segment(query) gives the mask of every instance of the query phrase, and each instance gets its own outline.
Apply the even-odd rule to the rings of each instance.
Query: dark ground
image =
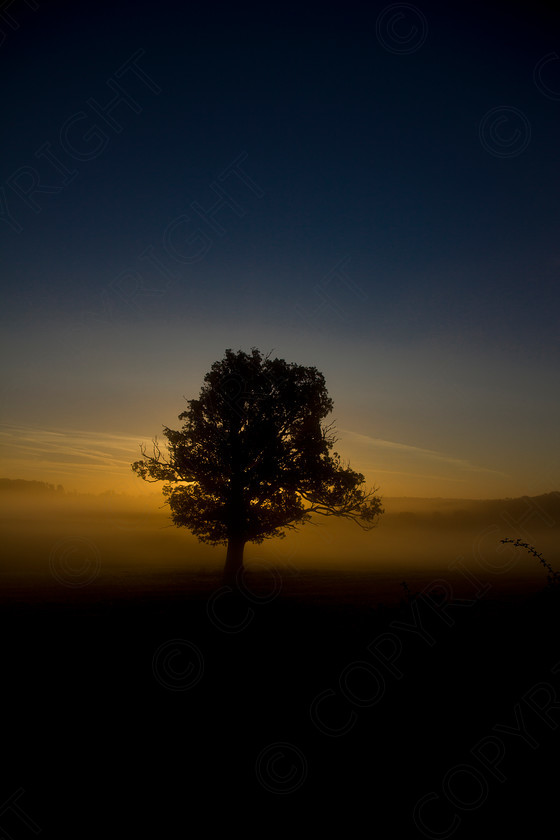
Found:
[[[3,644],[3,801],[16,796],[21,811],[0,807],[0,828],[15,840],[32,837],[39,827],[44,838],[201,836],[200,820],[209,833],[237,826],[244,836],[301,831],[316,834],[327,830],[417,838],[492,836],[513,830],[544,836],[546,818],[557,815],[559,708],[555,708],[554,691],[560,695],[558,595],[528,582],[471,592],[433,587],[409,601],[396,581],[380,576],[309,573],[278,581],[280,593],[274,594],[271,577],[248,580],[251,587],[235,597],[223,591],[216,575],[96,581],[86,587],[32,587],[5,580],[0,606]],[[427,578],[408,581],[413,596],[431,581]],[[456,593],[470,600],[459,606]]]

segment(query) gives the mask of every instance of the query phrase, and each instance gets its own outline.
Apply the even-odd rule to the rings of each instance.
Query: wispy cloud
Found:
[[[434,450],[419,447],[408,444],[376,438],[346,429],[341,429],[340,432],[349,444],[360,447],[363,453],[372,456],[381,464],[387,461],[387,456],[391,456],[399,465],[404,461],[411,465],[416,464],[423,467],[430,464],[439,471],[436,475],[426,475],[426,477],[433,478],[455,480],[461,480],[460,473],[471,473],[486,474],[494,476],[508,477],[506,473],[486,467],[474,464],[467,460]],[[387,470],[381,469],[377,466],[377,472],[388,472],[401,475],[418,475],[417,472],[403,472],[399,470]],[[441,474],[442,469],[446,472],[453,471],[453,476]]]
[[[139,442],[150,440],[151,435],[140,435],[136,436],[85,430],[6,425],[0,425],[0,451],[2,462],[2,470],[16,477],[33,477],[44,480],[94,479],[97,485],[103,480],[130,478],[130,463],[140,455]]]
[[[142,493],[147,489],[131,471],[131,462],[140,457],[139,443],[149,444],[152,436],[148,434],[129,435],[80,429],[48,428],[6,424],[0,426],[0,473],[9,477],[38,479],[63,484],[67,489],[91,487],[97,491],[116,487],[132,492]],[[411,481],[425,481],[427,486],[439,482],[447,486],[454,482],[461,487],[476,478],[486,484],[491,478],[507,478],[506,474],[445,453],[398,442],[377,438],[343,428],[339,432],[343,440],[342,455],[347,448],[355,456],[357,468],[364,473],[370,472],[375,479],[383,477],[385,486],[393,477],[401,487],[401,480],[405,486]]]

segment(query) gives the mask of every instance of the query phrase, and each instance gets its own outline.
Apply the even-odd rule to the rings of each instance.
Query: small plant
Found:
[[[416,599],[418,593],[412,593],[406,581],[402,581],[401,585],[404,591],[405,602],[409,604]]]
[[[547,585],[550,587],[560,585],[560,573],[554,570],[548,562],[543,557],[541,553],[537,552],[536,548],[520,539],[505,538],[500,540],[501,543],[510,543],[516,547],[521,547],[526,549],[531,554],[537,558],[547,572]]]

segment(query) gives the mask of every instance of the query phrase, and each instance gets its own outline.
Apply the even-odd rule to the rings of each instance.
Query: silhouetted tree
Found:
[[[224,359],[214,363],[206,376],[198,399],[188,401],[188,409],[178,416],[185,423],[180,431],[164,428],[169,450],[165,458],[155,439],[151,456],[141,447],[142,459],[132,464],[132,469],[146,481],[166,481],[163,492],[170,507],[173,522],[192,531],[202,542],[228,545],[223,580],[233,584],[243,565],[243,553],[246,542],[261,543],[265,538],[285,536],[285,529],[293,529],[309,520],[313,513],[349,518],[368,531],[384,509],[374,491],[363,491],[364,477],[341,463],[339,455],[331,450],[334,445],[333,424],[323,426],[321,422],[332,410],[333,404],[327,393],[324,377],[317,369],[263,356],[254,347],[250,353],[226,351]]]

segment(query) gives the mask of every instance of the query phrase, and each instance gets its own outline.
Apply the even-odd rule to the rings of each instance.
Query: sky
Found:
[[[154,492],[129,469],[142,443],[180,425],[177,416],[200,391],[204,375],[227,348],[260,351],[321,370],[332,398],[341,454],[386,496],[472,498],[535,495],[560,488],[558,367],[559,355],[560,14],[542,4],[392,3],[283,4],[277,7],[208,3],[201,9],[182,3],[43,3],[21,0],[0,11],[0,52],[3,113],[0,164],[0,254],[2,342],[1,476],[47,481],[81,491]]]

